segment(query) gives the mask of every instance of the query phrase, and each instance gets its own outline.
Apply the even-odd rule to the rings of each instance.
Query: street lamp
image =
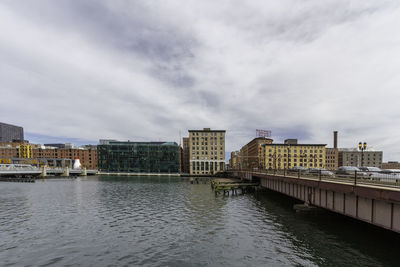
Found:
[[[363,154],[367,147],[367,143],[365,142],[361,143],[363,142],[359,142],[359,143],[358,147],[361,152],[361,167],[363,167],[364,161],[364,156]]]

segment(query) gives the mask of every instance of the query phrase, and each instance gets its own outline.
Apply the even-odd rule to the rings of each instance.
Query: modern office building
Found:
[[[225,130],[212,130],[209,128],[205,128],[202,130],[189,130],[189,143],[190,151],[189,149],[190,159],[189,158],[190,165],[190,174],[203,175],[213,174],[225,170]]]
[[[6,142],[19,141],[23,141],[24,139],[24,132],[22,127],[8,124],[0,122],[0,142]]]
[[[280,170],[292,168],[298,166],[309,168],[325,168],[326,144],[298,144],[296,139],[288,139],[282,144],[263,144],[265,156],[265,165],[267,169],[275,169]]]
[[[361,166],[370,167],[377,167],[381,168],[382,164],[383,152],[381,151],[376,151],[372,148],[368,148],[363,152],[355,148],[339,148],[338,156],[339,166],[350,166],[363,167]]]
[[[98,170],[104,172],[127,173],[166,174],[177,174],[180,172],[179,151],[179,146],[174,142],[153,142],[109,141],[102,140],[102,144],[98,145]]]
[[[265,160],[263,150],[263,146],[261,145],[268,144],[272,144],[273,140],[269,138],[263,137],[259,137],[255,138],[240,149],[240,151],[239,158],[241,162],[240,163],[242,169],[265,169]]]

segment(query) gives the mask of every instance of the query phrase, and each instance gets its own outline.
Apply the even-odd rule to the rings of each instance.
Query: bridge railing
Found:
[[[40,171],[40,168],[27,164],[0,164],[0,171],[14,171],[12,172],[19,171]]]
[[[360,184],[366,184],[396,187],[400,187],[400,173],[384,171],[380,172],[365,172],[359,171],[347,172],[338,172],[323,170],[295,170],[279,169],[281,170],[273,169],[236,169],[231,171],[248,172],[254,174],[267,174],[276,176],[289,177],[301,179],[309,179],[323,181],[331,181],[351,183],[355,185]]]

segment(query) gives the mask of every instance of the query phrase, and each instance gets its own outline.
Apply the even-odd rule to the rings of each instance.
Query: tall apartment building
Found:
[[[325,159],[326,153],[325,149],[326,144],[297,144],[297,139],[288,139],[282,144],[265,144],[263,145],[265,153],[265,165],[267,169],[275,169],[279,170],[292,168],[298,166],[309,168],[325,168]]]
[[[273,140],[269,138],[263,137],[257,137],[242,147],[240,151],[240,155],[239,157],[241,161],[241,167],[245,169],[255,169],[253,168],[261,169],[265,169],[265,160],[264,156],[265,156],[263,149],[264,149],[262,145],[267,144],[272,144]]]
[[[329,170],[335,170],[339,167],[338,158],[339,157],[338,150],[338,133],[339,132],[335,131],[332,133],[334,134],[333,143],[333,148],[326,148],[326,163],[325,168]]]
[[[189,143],[190,151],[189,149],[190,159],[190,174],[194,174],[205,175],[212,174],[225,170],[225,130],[212,130],[209,128],[205,128],[202,130],[189,130]]]
[[[182,141],[183,145],[183,173],[190,173],[190,150],[189,141],[189,137],[183,137]]]
[[[17,141],[23,141],[24,139],[24,132],[22,127],[8,124],[0,122],[0,142],[13,142],[14,140]]]
[[[381,168],[382,164],[383,152],[381,151],[376,151],[370,148],[363,152],[358,150],[358,148],[339,148],[339,166],[353,166],[360,167],[364,166],[369,167],[377,167]],[[363,157],[363,161],[362,158]]]

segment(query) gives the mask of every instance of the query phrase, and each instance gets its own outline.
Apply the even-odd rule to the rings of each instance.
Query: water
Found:
[[[0,182],[0,265],[5,266],[136,266],[338,266],[399,266],[400,255],[397,251],[400,243],[397,234],[382,231],[328,212],[320,211],[314,214],[296,214],[292,208],[292,200],[270,192],[261,194],[225,197],[215,197],[208,184],[190,184],[177,178],[139,177],[133,178],[94,177],[73,179],[50,179],[32,184]]]

